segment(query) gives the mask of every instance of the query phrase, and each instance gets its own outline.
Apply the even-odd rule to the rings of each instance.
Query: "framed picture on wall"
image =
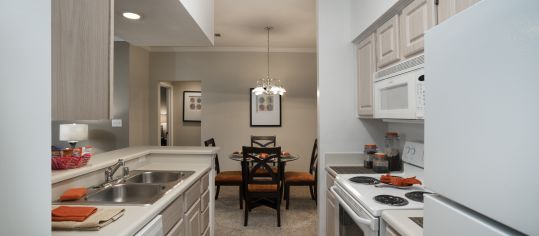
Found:
[[[184,91],[183,94],[183,121],[186,122],[200,122],[201,120],[202,106],[202,102],[201,91]]]
[[[281,111],[281,95],[256,95],[252,93],[253,87],[250,90],[250,127],[281,127],[282,116]]]

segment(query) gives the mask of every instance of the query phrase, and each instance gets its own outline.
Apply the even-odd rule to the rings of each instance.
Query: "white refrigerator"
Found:
[[[539,235],[539,0],[483,0],[425,33],[425,72],[426,100],[425,123],[425,176],[427,187],[439,194],[426,197],[424,234],[428,236],[463,235],[483,236],[500,235]]]

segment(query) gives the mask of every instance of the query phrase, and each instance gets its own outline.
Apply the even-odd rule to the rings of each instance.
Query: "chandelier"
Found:
[[[282,86],[281,81],[274,78],[270,76],[269,67],[270,60],[269,56],[270,52],[269,45],[269,32],[273,27],[268,26],[264,28],[267,30],[267,72],[266,76],[262,78],[257,81],[257,86],[252,92],[256,95],[277,95],[275,94],[283,95],[286,91]]]

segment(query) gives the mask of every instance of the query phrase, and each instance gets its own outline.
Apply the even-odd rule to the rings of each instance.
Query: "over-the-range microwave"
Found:
[[[425,90],[424,83],[425,79],[424,72],[424,55],[420,55],[375,73],[374,86],[373,90],[374,98],[374,118],[391,119],[424,119],[425,97]]]

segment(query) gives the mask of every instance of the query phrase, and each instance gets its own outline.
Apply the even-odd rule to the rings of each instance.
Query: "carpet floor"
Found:
[[[243,226],[244,210],[239,209],[238,191],[238,187],[230,187],[222,186],[219,197],[216,201],[215,212],[215,236],[313,236],[317,235],[318,225],[318,216],[316,203],[310,197],[308,187],[291,187],[291,198],[289,210],[285,210],[285,202],[283,201],[281,205],[281,227],[277,227],[277,214],[275,210],[264,206],[253,209],[249,214],[249,220],[247,228]]]

